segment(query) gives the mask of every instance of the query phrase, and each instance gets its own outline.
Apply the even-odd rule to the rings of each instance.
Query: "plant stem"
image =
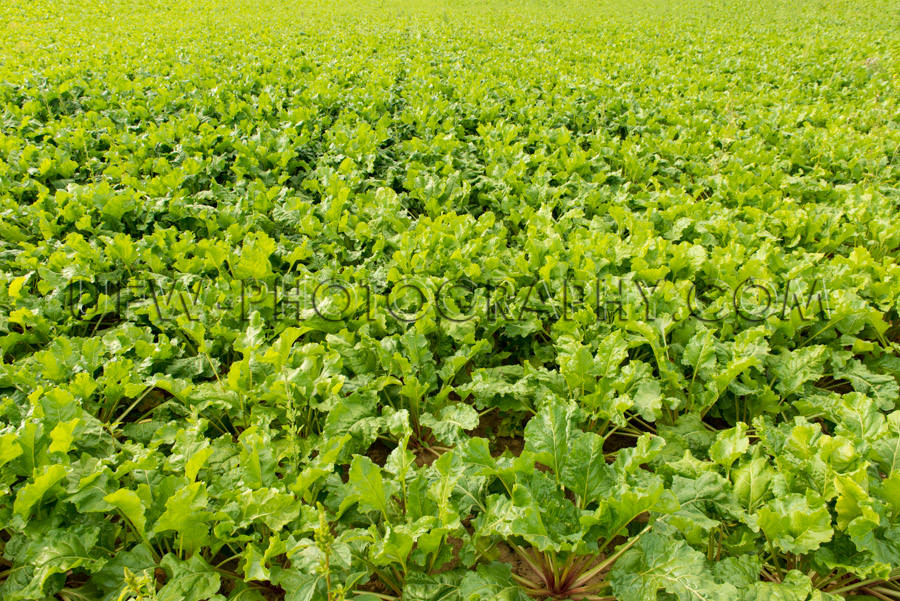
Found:
[[[528,594],[531,594],[537,596],[550,594],[546,587],[541,587],[539,584],[512,572],[511,576],[517,583],[525,589]]]
[[[398,601],[399,597],[385,594],[367,591],[365,593],[366,596],[373,596],[386,601]]]
[[[880,593],[873,589],[866,587],[862,587],[860,591],[882,600],[883,601],[891,601],[893,600],[889,597]]]
[[[535,574],[539,576],[543,576],[543,570],[537,565],[536,560],[534,560],[528,552],[517,545],[510,543],[513,549],[519,557],[523,559],[528,566],[533,570]]]
[[[572,585],[573,588],[583,585],[595,576],[611,566],[622,554],[636,544],[643,534],[644,534],[652,527],[649,525],[625,544],[620,547],[615,553],[607,558],[599,564],[581,575]]]
[[[824,590],[826,586],[830,584],[835,580],[842,576],[837,572],[832,572],[823,576],[818,580],[811,578],[814,588]]]
[[[854,582],[848,585],[826,591],[832,594],[840,594],[866,587],[870,585],[884,582],[884,579],[876,578]]]

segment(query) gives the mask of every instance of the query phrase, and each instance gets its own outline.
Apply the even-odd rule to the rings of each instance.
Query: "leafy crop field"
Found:
[[[333,7],[304,2],[35,0],[0,6],[0,599],[79,601],[478,601],[543,599],[609,601],[900,600],[900,5],[894,0],[699,1],[361,0]]]

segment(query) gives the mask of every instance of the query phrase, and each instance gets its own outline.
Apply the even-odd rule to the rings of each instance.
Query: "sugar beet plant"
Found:
[[[304,2],[39,2],[0,4],[0,496],[0,599],[12,601],[529,601],[767,601],[900,600],[900,203],[897,6],[889,0],[817,2],[577,2],[360,0],[334,7]]]

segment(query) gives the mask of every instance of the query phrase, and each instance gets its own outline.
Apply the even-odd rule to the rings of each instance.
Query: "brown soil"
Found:
[[[814,386],[818,388],[834,392],[838,394],[847,394],[853,391],[852,385],[847,380],[838,380],[828,376],[826,376],[815,382]]]
[[[452,570],[460,566],[459,553],[463,545],[463,540],[455,537],[448,536],[446,544],[449,544],[453,549],[453,559],[440,568],[437,572],[444,572]]]
[[[440,456],[440,453],[423,447],[412,448],[415,455],[415,464],[420,467],[429,466]]]
[[[624,435],[613,432],[608,436],[603,445],[603,450],[605,454],[609,454],[614,453],[622,449],[634,447],[635,441],[635,437]]]
[[[380,440],[376,440],[368,449],[367,456],[376,464],[383,468],[392,449],[388,447],[385,443]]]
[[[361,591],[389,595],[395,594],[375,576],[373,576],[367,583],[356,587]]]
[[[733,426],[727,421],[719,417],[712,416],[707,414],[702,418],[702,422],[711,427],[715,430],[723,430],[731,428]]]
[[[472,436],[485,438],[492,441],[491,447],[493,456],[501,456],[505,451],[509,450],[511,454],[517,457],[521,454],[524,448],[524,439],[520,436],[501,436],[496,433],[500,430],[502,416],[498,410],[492,410],[482,415],[478,425],[472,432]],[[519,431],[523,431],[525,424],[524,418],[520,426]]]
[[[513,573],[523,577],[534,578],[534,573],[525,561],[508,546],[504,542],[499,542],[496,547],[499,553],[498,561],[509,564],[511,566]]]
[[[492,449],[492,455],[496,457],[501,455],[508,450],[513,455],[517,457],[520,456],[524,449],[524,439],[511,437],[497,437]]]

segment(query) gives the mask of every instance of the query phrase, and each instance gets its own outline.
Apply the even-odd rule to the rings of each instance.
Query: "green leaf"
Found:
[[[640,381],[633,396],[634,406],[641,417],[650,422],[656,421],[659,416],[662,405],[663,398],[660,384],[657,379],[647,378]]]
[[[771,360],[776,390],[784,397],[799,391],[803,384],[820,379],[824,372],[824,364],[829,355],[828,348],[822,344],[793,350],[786,350]]]
[[[458,601],[459,572],[449,572],[432,575],[414,572],[406,578],[402,593],[402,600],[407,601]]]
[[[479,564],[474,572],[467,572],[461,579],[458,590],[460,601],[529,601],[529,598],[515,582],[512,578],[512,570],[509,564],[495,561],[488,564]]]
[[[360,511],[378,511],[383,519],[388,520],[389,506],[392,491],[390,487],[385,484],[380,468],[367,457],[358,455],[353,458],[350,467],[347,494],[341,503],[340,508],[342,514],[351,504],[358,503]]]
[[[693,336],[685,348],[681,361],[683,365],[692,368],[695,380],[699,376],[702,381],[708,380],[712,372],[716,365],[716,352],[715,337],[712,331],[705,329],[701,329]]]
[[[479,423],[479,414],[473,407],[464,403],[453,403],[443,407],[436,417],[429,413],[422,414],[421,424],[428,427],[440,442],[451,445],[458,444],[464,440],[464,431],[476,428]]]
[[[705,538],[709,530],[718,526],[724,518],[741,518],[742,512],[734,496],[729,482],[716,472],[707,471],[696,478],[673,477],[671,488],[681,507],[669,517],[669,522],[683,531],[689,543],[697,544]]]
[[[157,601],[206,601],[219,592],[221,581],[220,574],[197,554],[193,555],[188,561],[182,561],[170,553],[162,557],[161,566],[166,572],[168,576],[166,583],[157,594]]]
[[[275,564],[271,570],[272,575],[271,582],[285,589],[285,601],[314,601],[325,597],[323,592],[320,597],[315,596],[324,589],[324,576],[317,574],[294,569],[285,569]]]
[[[758,512],[758,524],[768,539],[784,552],[802,554],[818,549],[820,545],[831,540],[834,533],[831,524],[831,516],[822,499],[812,495],[802,495],[793,493],[772,500]]]
[[[75,418],[66,422],[60,422],[55,426],[51,432],[51,443],[48,449],[49,452],[67,453],[71,447],[74,439],[74,429],[83,421],[79,418]]]
[[[12,433],[5,433],[0,438],[0,467],[18,457],[23,453],[23,449],[16,439],[16,435]]]
[[[369,548],[371,561],[377,566],[388,566],[392,564],[406,565],[407,558],[413,547],[415,540],[404,526],[394,528],[388,522],[385,526],[384,535],[379,537],[375,545]]]
[[[239,440],[241,444],[240,459],[244,481],[246,485],[252,488],[260,488],[271,485],[275,479],[275,462],[270,441],[268,434],[253,426],[241,433]]]
[[[428,495],[437,505],[437,514],[441,524],[451,527],[456,527],[459,522],[459,513],[451,503],[451,496],[463,473],[457,457],[454,453],[450,452],[444,454],[434,462],[433,467],[439,478],[429,486]]]
[[[276,249],[276,242],[263,232],[256,232],[245,239],[241,247],[237,261],[231,266],[235,278],[239,280],[261,280],[271,272],[269,258]]]
[[[749,449],[749,439],[746,434],[747,428],[745,423],[740,423],[732,429],[720,431],[717,435],[715,442],[710,446],[709,453],[711,459],[727,469],[740,457]]]
[[[235,498],[241,508],[240,526],[246,526],[255,521],[263,523],[273,532],[278,532],[287,524],[297,518],[300,512],[300,505],[297,499],[291,494],[281,493],[274,489],[245,490]]]
[[[732,478],[735,494],[746,511],[753,512],[763,500],[770,488],[772,482],[776,475],[776,471],[769,463],[768,458],[760,456],[752,459],[742,464],[732,472]]]
[[[142,501],[136,492],[126,489],[118,489],[118,490],[104,497],[103,500],[119,509],[135,528],[140,536],[144,538],[146,524],[145,509]]]
[[[561,475],[570,450],[570,435],[575,408],[573,404],[567,404],[552,398],[535,417],[531,418],[525,428],[525,449],[533,453],[538,461],[551,468],[558,482]]]
[[[119,593],[126,587],[125,576],[125,569],[138,576],[142,575],[150,579],[157,564],[149,548],[143,543],[126,550],[121,550],[112,558],[104,564],[102,568],[93,573],[88,586],[95,587],[106,595],[110,596],[117,600]]]
[[[209,528],[207,524],[209,513],[206,509],[208,504],[208,497],[205,482],[193,482],[175,491],[166,501],[165,510],[154,525],[153,529],[155,533],[173,530],[179,534],[179,544],[188,551],[195,551],[208,542]]]
[[[627,551],[615,564],[610,577],[613,592],[619,601],[644,601],[658,598],[659,591],[665,591],[680,601],[713,601],[741,598],[737,589],[733,584],[717,582],[711,570],[707,567],[704,556],[681,541],[653,532],[644,535],[633,548]]]
[[[591,502],[605,497],[613,487],[614,483],[612,475],[607,465],[603,448],[604,438],[592,433],[576,432],[571,442],[567,445],[568,449],[561,475],[561,482],[578,497],[581,508]]]
[[[20,489],[13,505],[13,509],[14,513],[27,518],[33,507],[41,501],[47,491],[66,476],[66,468],[61,465],[56,464],[44,466],[39,476],[34,477],[34,481],[27,484]]]
[[[22,539],[14,540],[12,547],[7,544],[7,552],[17,547],[20,563],[0,586],[0,596],[6,601],[10,601],[46,599],[56,593],[51,582],[69,571],[82,571],[89,573],[100,571],[107,562],[106,556],[95,548],[99,535],[99,528],[77,525],[65,529],[54,528],[44,531],[38,539],[27,542],[25,547],[21,548]]]

